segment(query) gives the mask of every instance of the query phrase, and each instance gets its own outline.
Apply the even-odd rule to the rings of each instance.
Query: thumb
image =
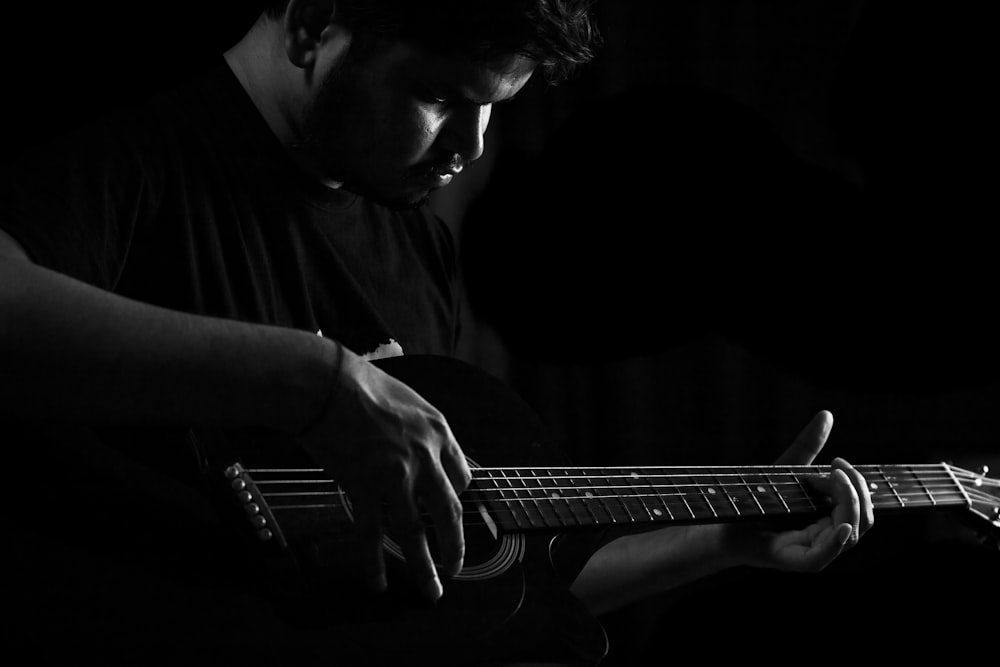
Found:
[[[833,423],[833,416],[829,411],[823,410],[816,415],[798,435],[790,446],[779,458],[776,462],[777,464],[800,465],[810,465],[823,447],[830,433]]]

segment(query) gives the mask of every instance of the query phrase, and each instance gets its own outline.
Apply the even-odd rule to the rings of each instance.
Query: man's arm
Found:
[[[609,612],[628,604],[734,566],[750,566],[795,571],[818,571],[825,567],[860,538],[872,525],[874,520],[870,493],[864,478],[848,462],[838,458],[833,461],[829,474],[808,479],[822,492],[833,500],[834,506],[830,514],[800,530],[776,532],[764,525],[723,524],[674,527],[621,537],[602,546],[589,560],[572,586],[573,591],[595,615]],[[825,443],[832,426],[832,415],[824,410],[809,423],[779,460],[779,464],[811,464]]]
[[[180,313],[123,298],[32,263],[16,241],[0,231],[0,346],[4,370],[0,385],[0,416],[106,423],[211,423],[226,426],[262,426],[295,433],[317,420],[340,357],[337,345],[305,332]]]
[[[442,591],[415,505],[418,494],[428,504],[435,521],[447,574],[460,569],[464,551],[459,495],[472,476],[443,415],[410,388],[334,342],[308,332],[182,313],[127,299],[34,264],[21,246],[5,232],[0,235],[0,418],[97,423],[150,423],[213,424],[225,427],[268,427],[296,436],[298,443],[351,493],[363,534],[362,545],[368,577],[376,589],[384,587],[384,567],[380,550],[384,501],[404,537],[401,542],[415,576],[431,599],[439,597]]]

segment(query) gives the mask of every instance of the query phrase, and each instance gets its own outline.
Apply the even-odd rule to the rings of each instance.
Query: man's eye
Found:
[[[421,93],[420,97],[426,102],[437,105],[445,105],[449,103],[447,99],[436,94],[431,91],[425,91]]]

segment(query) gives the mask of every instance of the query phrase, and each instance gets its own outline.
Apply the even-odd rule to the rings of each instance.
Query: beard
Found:
[[[425,182],[450,163],[448,159],[406,166],[402,157],[393,159],[400,145],[406,145],[408,137],[400,136],[401,129],[381,117],[372,84],[365,77],[370,49],[356,49],[353,44],[344,56],[344,60],[327,73],[312,101],[305,110],[301,138],[295,149],[305,154],[317,166],[324,177],[341,183],[343,188],[390,208],[405,210],[419,208],[428,201],[432,189],[415,187],[413,183]]]

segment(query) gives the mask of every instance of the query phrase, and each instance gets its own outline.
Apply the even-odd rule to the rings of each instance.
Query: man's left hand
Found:
[[[833,500],[834,506],[830,514],[799,530],[776,531],[763,524],[731,524],[724,527],[724,540],[733,557],[742,564],[788,571],[811,572],[822,570],[843,552],[856,544],[862,535],[870,529],[874,521],[872,501],[866,480],[853,466],[843,459],[834,458],[828,473],[806,476],[810,484]],[[776,463],[780,465],[810,465],[823,447],[832,428],[833,418],[829,412],[822,411],[806,426]]]

